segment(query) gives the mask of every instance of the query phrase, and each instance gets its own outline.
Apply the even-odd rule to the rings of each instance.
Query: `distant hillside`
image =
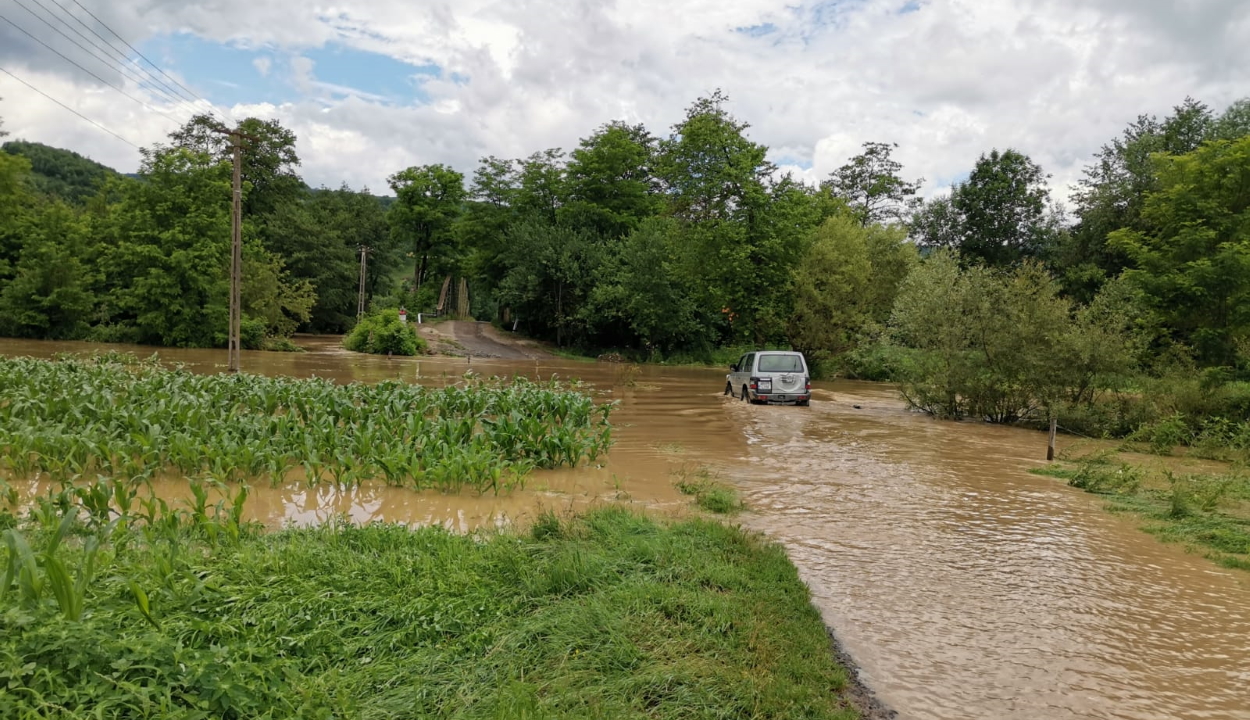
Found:
[[[375,198],[384,211],[386,210],[398,199],[394,196],[387,196],[370,194],[371,197]],[[332,189],[324,186],[315,188],[307,185],[304,186],[310,193],[315,194],[322,192],[326,192]],[[351,190],[345,183],[342,189]]]
[[[23,141],[12,141],[4,144],[0,149],[11,155],[25,156],[32,164],[34,189],[47,195],[59,197],[69,202],[80,203],[91,197],[106,178],[118,174],[115,170],[70,151],[41,144]]]

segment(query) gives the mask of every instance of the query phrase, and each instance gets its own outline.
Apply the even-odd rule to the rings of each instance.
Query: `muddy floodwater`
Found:
[[[1027,430],[939,422],[908,412],[887,386],[853,383],[817,384],[812,408],[755,407],[721,395],[723,371],[645,366],[635,375],[618,366],[557,360],[391,359],[346,354],[329,341],[306,340],[312,351],[305,354],[243,353],[244,371],[365,382],[392,379],[435,384],[453,382],[468,369],[483,374],[581,378],[603,397],[621,403],[614,419],[616,445],[600,467],[534,473],[523,490],[504,497],[421,493],[369,484],[349,490],[295,484],[253,490],[252,516],[271,524],[323,521],[336,516],[469,528],[517,523],[547,509],[563,512],[605,502],[627,503],[675,516],[691,511],[672,485],[675,477],[707,467],[741,492],[751,511],[735,520],[783,542],[813,593],[817,605],[878,696],[904,719],[1015,719],[1250,720],[1250,573],[1227,570],[1139,531],[1135,518],[1106,513],[1099,498],[1028,472],[1045,458],[1044,436]],[[0,354],[40,356],[113,347],[148,355],[150,348],[0,340]],[[225,352],[161,349],[160,357],[204,373],[224,370]],[[173,498],[185,492],[185,485],[168,481],[157,488]]]

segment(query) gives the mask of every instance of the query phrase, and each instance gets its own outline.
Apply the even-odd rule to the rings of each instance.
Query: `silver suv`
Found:
[[[725,395],[732,395],[753,403],[790,403],[805,406],[810,404],[811,394],[810,372],[802,353],[785,351],[758,351],[743,355],[737,363],[730,366],[731,373],[727,375]]]

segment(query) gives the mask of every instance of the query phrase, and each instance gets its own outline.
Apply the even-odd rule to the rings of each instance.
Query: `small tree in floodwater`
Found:
[[[1059,295],[1059,286],[1039,264],[1029,263],[1007,271],[979,266],[962,268],[954,255],[939,251],[904,279],[890,321],[890,340],[902,348],[901,389],[908,402],[915,408],[942,418],[982,418],[990,422],[1007,423],[1033,417],[1061,402],[1093,402],[1098,391],[1114,385],[1117,379],[1132,370],[1139,340],[1131,325],[1131,293],[1114,283],[1102,298],[1075,313],[1070,302]]]

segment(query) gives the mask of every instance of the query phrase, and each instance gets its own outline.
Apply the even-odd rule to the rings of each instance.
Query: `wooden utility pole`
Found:
[[[228,372],[239,373],[240,367],[241,343],[240,339],[241,325],[242,244],[241,239],[242,204],[241,170],[242,156],[242,141],[246,139],[259,142],[259,138],[242,133],[239,129],[230,130],[224,127],[214,128],[214,132],[230,136],[232,145],[232,206],[231,221],[232,229],[231,242],[230,297],[228,340]]]
[[[367,258],[371,248],[365,245],[360,245],[359,249],[361,256],[358,297],[358,318],[364,317],[366,309],[367,266]]]
[[[1057,416],[1052,412],[1050,416],[1048,445],[1047,452],[1047,461],[1054,461],[1055,452],[1057,429]]]
[[[228,353],[228,372],[237,373],[240,369],[241,341],[241,266],[242,262],[241,239],[242,197],[241,178],[241,135],[237,132],[231,134],[233,148],[232,209],[232,242],[230,279],[231,283]]]

